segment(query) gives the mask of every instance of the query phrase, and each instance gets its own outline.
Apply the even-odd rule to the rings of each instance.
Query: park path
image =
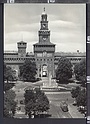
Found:
[[[76,106],[74,106],[71,104],[68,105],[69,111],[69,112],[72,116],[72,118],[84,118],[84,115],[79,112]]]
[[[13,88],[14,92],[15,90],[16,95],[15,100],[17,103],[16,112],[14,116],[14,118],[28,118],[27,114],[26,116],[25,113],[25,105],[23,104],[24,105],[20,104],[20,100],[23,100],[24,98],[24,92],[25,94],[24,88],[26,87],[25,83],[21,81],[17,81],[17,82]],[[18,109],[19,107],[20,109],[21,110]]]

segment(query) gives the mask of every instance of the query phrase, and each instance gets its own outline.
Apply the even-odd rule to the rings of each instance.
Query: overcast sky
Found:
[[[86,50],[86,5],[84,4],[5,4],[4,17],[4,40],[4,49],[7,50],[17,50],[17,42],[23,40],[26,42],[27,42],[27,51],[29,52],[33,52],[33,44],[38,42],[38,31],[40,28],[40,24],[41,16],[44,7],[46,8],[46,12],[48,16],[49,26],[49,28],[51,32],[51,38],[50,40],[51,42],[56,44],[56,52],[75,52],[78,50],[82,52],[85,52]]]

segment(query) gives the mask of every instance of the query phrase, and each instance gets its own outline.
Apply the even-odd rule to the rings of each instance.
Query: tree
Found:
[[[76,101],[78,106],[86,106],[86,100],[87,102],[86,94],[86,90],[84,88],[82,91],[81,89],[81,93],[80,91],[77,97],[76,96]]]
[[[5,83],[4,86],[4,91],[7,92],[5,91],[9,90],[15,86],[15,84],[13,83],[7,83],[9,84]]]
[[[49,108],[49,101],[47,97],[43,91],[42,91],[38,88],[35,89],[36,93],[36,102],[38,105],[38,112],[43,112],[48,110]]]
[[[9,66],[7,66],[4,62],[4,80],[8,81],[7,82],[7,84],[9,80],[14,80],[16,78],[15,71]]]
[[[77,63],[74,68],[74,71],[76,79],[81,82],[82,86],[85,86],[86,80],[86,60],[84,59],[79,62],[81,63]]]
[[[73,98],[77,98],[78,95],[81,91],[81,89],[78,85],[77,87],[72,89],[71,92]]]
[[[25,99],[25,103],[26,105],[29,101],[33,99],[34,103],[35,101],[35,97],[34,90],[26,90],[24,95]]]
[[[39,113],[42,113],[48,110],[49,108],[49,101],[44,92],[43,92],[38,88],[34,90],[30,90],[26,91],[24,95],[25,99],[25,106],[26,114],[30,115],[29,116],[29,119],[33,113],[34,116],[41,114]]]
[[[24,78],[22,79],[27,81],[31,81],[35,80],[36,72],[37,70],[35,62],[32,62],[28,60],[27,61],[26,60],[22,66],[20,66],[20,77]]]
[[[4,108],[3,116],[8,118],[12,116],[11,115],[9,112],[9,109],[5,107]]]
[[[5,97],[9,98],[9,100],[15,99],[16,95],[14,91],[12,90],[8,90],[7,92],[6,90]]]
[[[16,102],[14,100],[16,95],[14,91],[10,90],[9,90],[5,92],[4,97],[4,117],[13,117],[15,113],[16,109]]]
[[[72,76],[72,65],[70,60],[69,59],[65,57],[61,57],[58,63],[58,66],[56,70],[56,79],[59,80],[59,83],[64,83],[68,82],[68,81]]]
[[[72,89],[71,93],[73,98],[75,98],[77,106],[86,106],[86,89],[84,88],[85,89],[81,89],[79,86],[74,89]]]

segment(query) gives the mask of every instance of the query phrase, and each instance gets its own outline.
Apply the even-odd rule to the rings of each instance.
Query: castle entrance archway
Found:
[[[43,64],[42,69],[42,77],[47,77],[48,74],[47,69],[47,65],[45,64]]]

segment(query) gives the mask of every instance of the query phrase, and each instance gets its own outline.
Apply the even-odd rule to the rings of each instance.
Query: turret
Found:
[[[23,41],[21,41],[17,43],[18,51],[18,56],[21,57],[25,57],[26,55],[26,51],[27,43]]]

